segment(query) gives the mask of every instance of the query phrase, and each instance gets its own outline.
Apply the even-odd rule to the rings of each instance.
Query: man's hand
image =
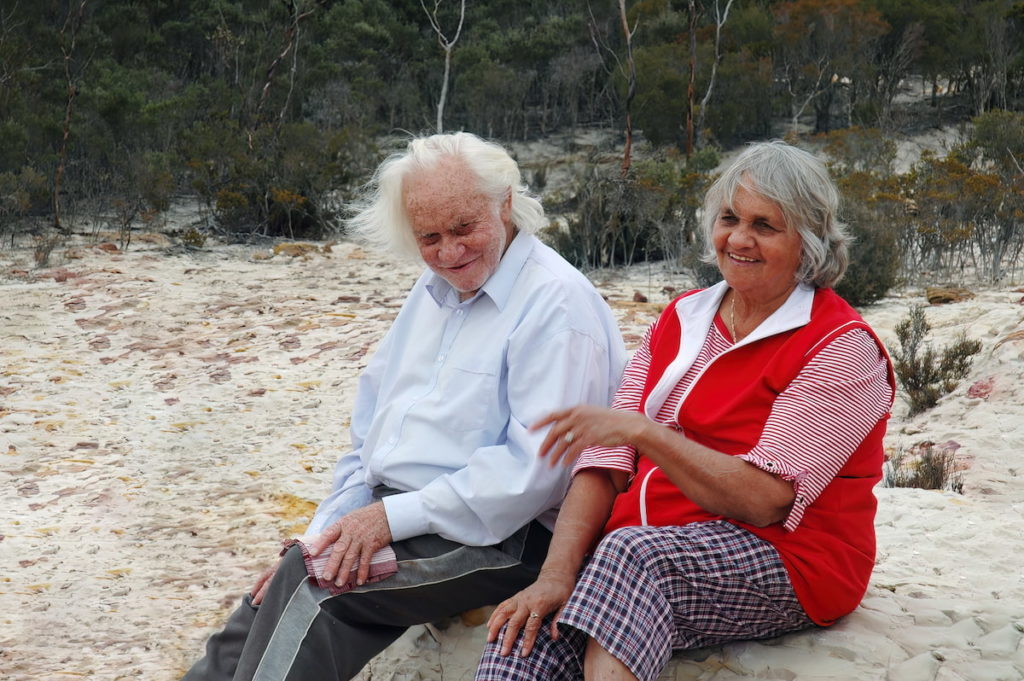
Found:
[[[352,567],[358,562],[358,571],[356,577],[356,585],[363,585],[368,577],[371,557],[378,550],[391,542],[392,538],[383,503],[378,501],[368,506],[355,510],[341,518],[326,529],[310,544],[310,550],[313,555],[318,555],[333,543],[335,544],[324,570],[324,579],[333,580],[340,587],[349,581]]]
[[[259,606],[264,597],[272,579],[278,568],[280,560],[263,572],[254,585],[250,593],[252,594],[252,602],[254,606]]]

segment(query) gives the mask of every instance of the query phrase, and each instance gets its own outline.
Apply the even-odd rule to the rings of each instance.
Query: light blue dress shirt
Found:
[[[488,545],[500,542],[536,517],[550,529],[569,482],[566,467],[552,468],[536,455],[547,429],[532,433],[527,428],[551,411],[583,403],[608,405],[618,385],[626,353],[612,312],[588,280],[561,257],[530,234],[520,233],[513,239],[496,270],[474,297],[464,302],[446,281],[428,270],[417,281],[392,326],[360,378],[351,424],[352,450],[337,462],[331,492],[318,508],[306,535],[316,534],[348,512],[371,502],[371,488],[380,484],[406,491],[383,499],[394,541],[432,532],[467,545]]]

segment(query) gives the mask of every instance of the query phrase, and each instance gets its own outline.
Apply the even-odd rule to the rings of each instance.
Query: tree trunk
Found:
[[[627,94],[625,104],[625,140],[623,158],[620,175],[624,178],[628,173],[631,166],[632,132],[631,104],[635,96],[637,81],[635,65],[632,54],[632,38],[636,28],[630,30],[626,14],[625,0],[619,0],[620,17],[626,44],[627,61],[626,68],[627,84]]]
[[[715,53],[707,89],[700,105],[696,129],[697,141],[699,145],[703,145],[702,138],[707,110],[716,81],[717,69],[721,61],[721,31],[727,19],[733,0],[728,0],[724,11],[720,12],[718,0],[715,0],[715,7],[716,30],[715,37]]]
[[[453,38],[449,40],[445,35],[441,28],[438,17],[438,12],[441,0],[436,0],[433,11],[428,10],[423,0],[419,0],[422,8],[427,15],[432,28],[445,55],[445,62],[442,87],[437,106],[436,123],[436,130],[438,134],[443,133],[443,120],[448,92],[451,67],[451,53],[461,34],[465,15],[465,0],[461,0],[460,11],[460,17],[457,29]]]
[[[687,160],[692,156],[694,144],[694,122],[693,115],[695,92],[696,52],[697,9],[695,0],[688,0],[689,16],[689,75],[687,91],[686,124],[686,135],[685,152]]]
[[[70,138],[74,104],[78,91],[72,75],[71,61],[74,55],[78,33],[84,20],[84,12],[88,0],[81,0],[76,15],[72,15],[70,11],[61,32],[61,38],[70,29],[70,45],[66,48],[62,45],[64,68],[67,91],[67,97],[61,142],[58,153],[58,162],[55,170],[52,202],[54,217],[53,227],[63,233],[67,231],[61,221],[62,210],[61,199],[62,183],[66,167],[68,144]]]
[[[442,83],[442,87],[437,106],[436,119],[436,130],[437,134],[443,134],[443,122],[446,103],[451,66],[451,54],[452,50],[450,45],[444,46],[445,58],[445,63]]]

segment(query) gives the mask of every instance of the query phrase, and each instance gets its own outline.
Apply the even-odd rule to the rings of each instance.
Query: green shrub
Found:
[[[933,442],[923,442],[913,446],[910,453],[900,448],[890,457],[884,471],[882,486],[889,488],[908,488],[949,490],[960,494],[964,493],[962,475],[956,466],[955,447],[936,446]]]
[[[713,179],[712,171],[719,161],[718,150],[708,147],[699,151],[688,161],[671,151],[662,158],[636,161],[627,175],[622,177],[617,167],[590,166],[576,177],[574,196],[562,205],[548,207],[554,213],[570,213],[567,229],[549,229],[545,232],[554,247],[577,267],[596,268],[630,264],[650,260],[668,260],[689,267],[694,266],[701,247],[697,213],[706,189]]]
[[[898,281],[902,259],[899,224],[906,220],[906,204],[902,196],[898,177],[893,172],[897,145],[878,130],[854,128],[830,132],[822,138],[830,172],[835,177],[842,199],[842,216],[853,239],[849,249],[850,261],[845,276],[835,287],[836,292],[854,306],[862,306],[881,300]]]
[[[981,350],[981,341],[969,340],[962,335],[951,345],[937,353],[924,341],[930,329],[921,306],[914,306],[910,311],[908,318],[900,322],[895,329],[901,350],[892,353],[897,380],[905,392],[910,408],[909,415],[913,416],[935,406],[942,396],[952,391],[969,370],[972,356]]]
[[[196,249],[202,249],[206,242],[207,236],[199,231],[194,226],[189,228],[179,237],[181,241],[187,248]]]
[[[876,302],[885,296],[897,283],[899,279],[901,260],[898,236],[899,232],[888,222],[875,219],[862,208],[854,210],[847,228],[854,239],[849,248],[849,263],[845,275],[835,286],[835,291],[853,306],[863,306]]]
[[[647,168],[645,172],[632,173],[623,179],[616,170],[606,170],[593,166],[578,177],[575,198],[575,215],[568,220],[568,230],[550,230],[546,232],[557,250],[577,267],[595,268],[625,265],[650,259],[663,259],[666,255],[663,225],[671,228],[671,215],[676,192],[670,175],[665,178],[663,168]]]

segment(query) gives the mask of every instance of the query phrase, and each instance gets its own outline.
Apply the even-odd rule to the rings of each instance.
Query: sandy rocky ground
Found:
[[[188,252],[155,234],[138,236],[127,253],[92,239],[56,250],[50,268],[35,268],[30,248],[0,250],[0,630],[0,680],[17,681],[80,678],[167,681],[178,678],[286,537],[300,531],[328,485],[333,462],[348,444],[347,426],[356,378],[420,269],[413,264],[395,264],[345,242],[292,256],[255,247],[219,246]],[[1024,293],[1015,285],[977,291],[974,299],[926,309],[935,342],[942,346],[960,332],[984,342],[968,378],[933,410],[909,420],[904,402],[898,402],[886,444],[894,450],[925,441],[959,444],[964,493],[879,488],[879,562],[862,607],[832,629],[679,654],[661,678],[692,681],[768,680],[1016,681],[1024,678]],[[413,629],[362,673],[363,681],[471,679],[485,630],[457,621]],[[591,275],[611,303],[631,348],[670,296],[664,288],[685,289],[685,279],[656,265]],[[923,296],[920,289],[906,289],[863,312],[887,343],[895,343],[894,327]],[[651,302],[633,302],[637,290]]]

